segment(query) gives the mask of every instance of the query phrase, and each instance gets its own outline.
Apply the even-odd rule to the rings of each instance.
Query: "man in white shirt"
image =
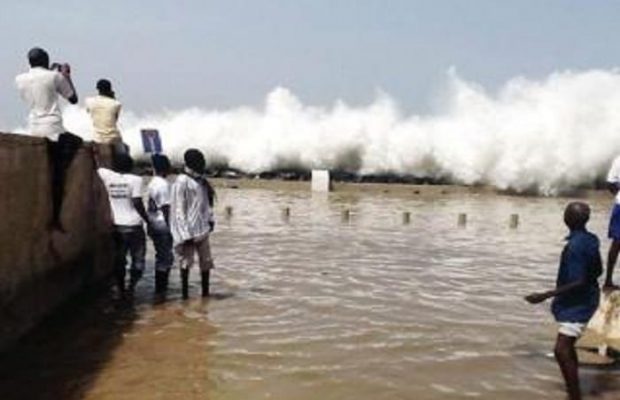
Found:
[[[115,171],[102,167],[98,168],[98,173],[106,188],[111,207],[114,224],[115,252],[115,270],[118,287],[122,294],[125,290],[125,280],[127,257],[128,252],[131,256],[130,279],[129,289],[131,294],[142,275],[145,267],[146,239],[143,227],[143,221],[148,224],[148,217],[142,201],[142,178],[131,173],[133,166],[133,161],[129,154],[116,154],[114,162],[115,166]]]
[[[184,155],[185,167],[184,172],[177,177],[172,187],[172,193],[170,217],[170,227],[172,234],[175,248],[179,257],[182,281],[182,294],[184,299],[188,299],[188,289],[189,271],[194,263],[195,254],[197,253],[201,272],[202,296],[205,297],[209,295],[210,270],[214,267],[210,249],[209,236],[214,229],[213,204],[215,193],[205,176],[206,162],[202,153],[196,149],[191,149],[186,151]]]
[[[62,229],[60,222],[60,215],[65,183],[65,174],[82,142],[79,137],[67,132],[63,125],[61,109],[58,102],[60,95],[74,105],[78,102],[78,97],[71,79],[71,70],[68,64],[58,65],[50,70],[48,53],[40,48],[33,48],[27,53],[31,70],[16,77],[16,84],[22,98],[30,108],[29,119],[29,135],[47,138],[51,165],[53,212],[52,223],[54,227]]]
[[[608,236],[612,241],[608,252],[606,278],[604,284],[604,288],[610,289],[616,287],[613,282],[613,273],[620,249],[620,156],[617,156],[614,160],[608,173],[607,180],[608,188],[615,197],[614,205],[611,212],[608,232]]]
[[[126,148],[123,143],[121,135],[117,125],[121,109],[121,103],[117,100],[110,81],[106,79],[101,79],[95,84],[99,95],[87,98],[85,102],[87,110],[91,117],[94,131],[94,141],[103,147],[106,146],[114,153],[119,152],[126,152]]]
[[[148,184],[148,207],[149,225],[148,234],[152,240],[155,251],[155,292],[160,295],[165,294],[168,284],[169,273],[174,261],[173,250],[173,240],[169,226],[170,204],[170,184],[166,179],[171,167],[169,159],[164,155],[158,154],[152,155],[152,163],[154,171],[154,176]]]

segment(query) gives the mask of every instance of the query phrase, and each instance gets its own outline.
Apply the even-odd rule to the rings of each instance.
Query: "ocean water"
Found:
[[[193,270],[192,300],[180,301],[177,271],[173,271],[170,296],[165,304],[153,304],[151,276],[143,281],[132,304],[113,301],[106,292],[60,313],[0,359],[0,398],[127,399],[344,399],[564,399],[563,385],[555,362],[550,356],[556,332],[547,305],[532,306],[522,300],[524,294],[553,287],[565,231],[561,214],[568,199],[503,196],[491,194],[452,194],[419,197],[405,189],[401,193],[355,192],[324,195],[292,190],[220,189],[217,232],[211,237],[216,266],[213,276],[213,297],[207,301],[199,298],[198,272]],[[586,368],[581,375],[586,398],[617,398],[620,388],[620,374],[614,370]],[[588,200],[594,209],[590,229],[600,236],[606,253],[606,223],[611,200],[601,193]],[[521,219],[517,229],[509,228],[509,215],[517,213]],[[459,226],[457,222],[459,213],[467,213],[467,225]],[[403,223],[403,212],[411,212],[411,222]],[[224,215],[227,205],[234,209],[231,217]],[[342,211],[350,209],[350,219],[344,221]],[[291,210],[287,219],[281,211],[287,207]]]

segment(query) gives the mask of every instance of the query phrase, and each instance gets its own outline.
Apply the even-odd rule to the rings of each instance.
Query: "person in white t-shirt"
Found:
[[[131,173],[133,166],[133,160],[129,155],[124,153],[115,155],[114,163],[115,171],[101,167],[97,170],[106,188],[111,207],[114,225],[115,253],[115,271],[118,287],[121,293],[125,293],[125,281],[127,258],[127,252],[131,257],[129,289],[132,293],[143,274],[145,265],[146,239],[143,222],[149,223],[148,216],[142,202],[142,191],[143,185],[142,178]]]
[[[154,176],[148,184],[148,207],[149,225],[148,234],[152,240],[155,251],[155,290],[156,294],[163,294],[167,291],[169,273],[174,261],[173,248],[173,240],[169,226],[170,204],[170,184],[167,179],[171,167],[169,159],[164,155],[156,154],[152,156],[152,163],[154,171]]]
[[[64,98],[70,103],[75,105],[78,101],[78,96],[71,79],[71,69],[68,64],[59,65],[55,64],[50,70],[49,54],[41,48],[33,48],[28,53],[30,70],[17,76],[15,82],[21,97],[30,109],[28,133],[33,136],[43,137],[48,140],[50,167],[52,178],[52,226],[62,230],[60,218],[65,182],[65,174],[82,142],[81,138],[66,131],[63,125],[62,114],[59,104],[59,96]]]
[[[87,110],[91,117],[94,131],[94,141],[99,145],[109,147],[112,153],[127,152],[126,146],[123,142],[120,131],[117,125],[121,109],[121,103],[117,100],[110,81],[106,79],[99,79],[96,86],[99,95],[87,98],[85,102]]]
[[[607,176],[607,180],[608,188],[615,197],[614,204],[611,213],[608,231],[608,237],[612,241],[608,252],[606,277],[604,285],[604,288],[609,289],[618,288],[613,282],[613,273],[620,249],[620,155],[613,160],[613,161]]]

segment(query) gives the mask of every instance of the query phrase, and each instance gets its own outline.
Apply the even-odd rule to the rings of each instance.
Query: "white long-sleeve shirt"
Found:
[[[199,239],[208,235],[211,229],[211,224],[214,220],[213,211],[209,204],[209,191],[206,185],[202,184],[197,180],[185,174],[180,174],[176,179],[172,186],[171,195],[170,228],[175,246],[187,241],[192,240]]]

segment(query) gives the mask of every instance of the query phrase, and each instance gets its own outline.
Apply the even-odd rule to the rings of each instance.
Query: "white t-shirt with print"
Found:
[[[148,185],[148,192],[149,204],[148,208],[149,220],[153,229],[161,231],[167,231],[169,228],[165,220],[165,217],[161,209],[164,206],[170,206],[170,183],[165,178],[158,176],[154,176]]]
[[[607,183],[617,184],[620,189],[620,155],[613,160],[613,161],[607,176]],[[616,203],[620,205],[620,190],[616,195]]]
[[[99,168],[98,173],[105,185],[110,202],[115,225],[130,226],[135,226],[142,225],[142,219],[136,210],[133,204],[133,198],[142,198],[142,178],[136,175],[130,174],[121,174],[106,168]]]
[[[29,120],[29,133],[34,136],[45,137],[54,141],[58,139],[59,134],[64,133],[66,130],[63,125],[62,114],[58,101],[59,94],[66,99],[75,95],[74,91],[66,78],[57,71],[53,71],[45,68],[35,67],[26,72],[17,76],[15,82],[22,98],[27,104],[30,109]]]

